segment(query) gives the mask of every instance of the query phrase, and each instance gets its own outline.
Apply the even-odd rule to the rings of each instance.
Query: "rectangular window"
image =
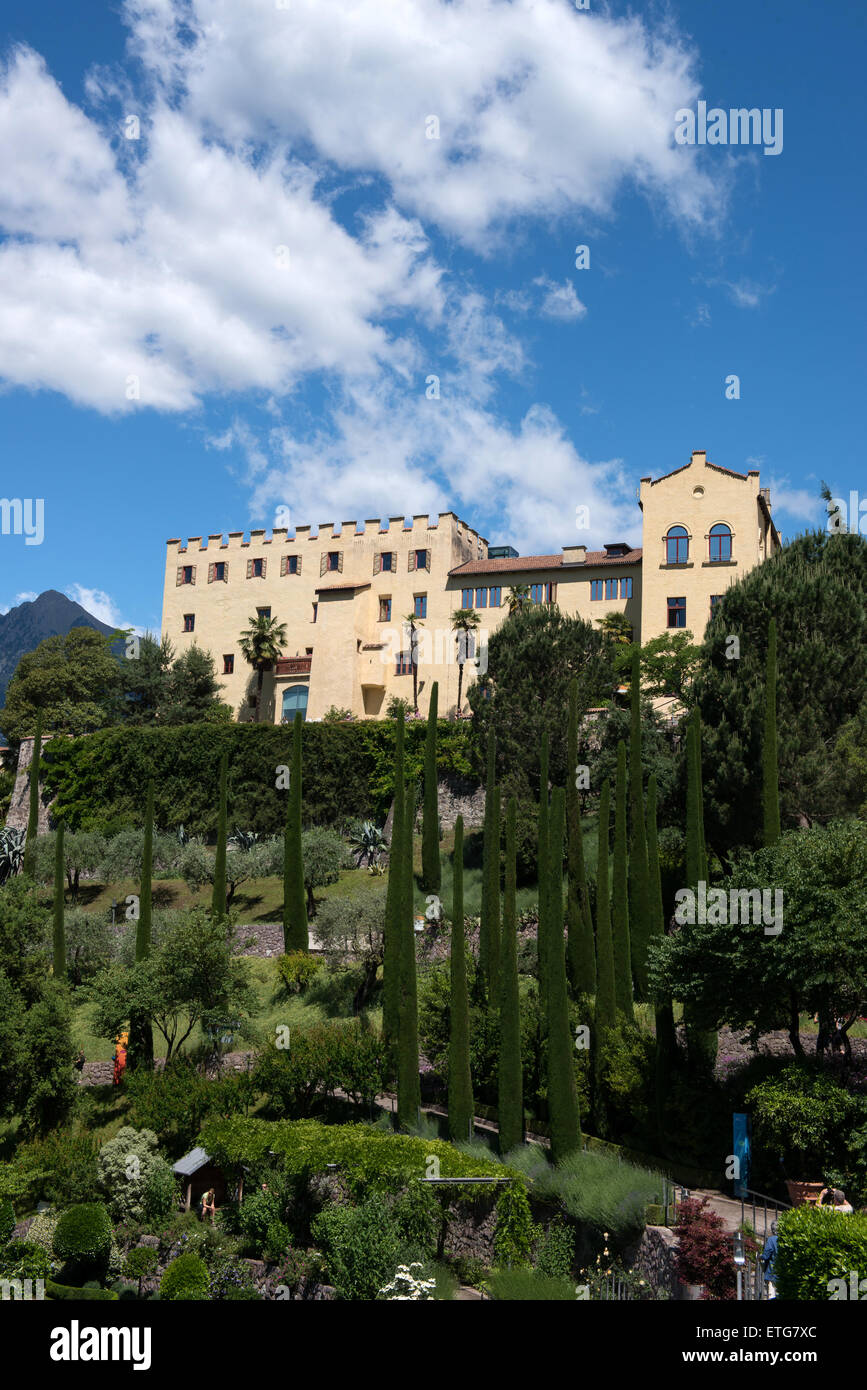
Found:
[[[265,561],[261,558],[251,560],[251,577],[264,577],[265,571]]]
[[[429,569],[429,551],[426,549],[420,549],[415,551],[415,569]]]
[[[543,602],[545,586],[542,584],[538,583],[530,585],[530,598],[532,603],[540,603]]]
[[[470,588],[462,590],[462,609],[469,610],[473,608],[474,590]]]
[[[183,614],[183,632],[193,632],[195,627],[195,614]]]
[[[233,674],[234,670],[234,654],[224,654],[223,659],[223,674]]]
[[[228,578],[228,562],[215,562],[209,566],[208,582],[226,582]]]
[[[686,624],[686,598],[685,597],[669,597],[667,601],[667,608],[668,612],[667,623],[668,628],[685,628]]]
[[[301,564],[300,557],[295,555],[283,556],[284,567],[282,572],[287,575],[298,575],[301,571]]]
[[[477,609],[487,607],[487,597],[488,599],[487,589],[483,588],[477,588],[475,591],[475,606]]]
[[[605,599],[616,599],[618,595],[618,579],[607,579],[604,581],[605,589]]]
[[[393,553],[387,552],[382,554],[381,559],[381,571],[392,571],[392,563]]]
[[[257,616],[260,618],[271,619],[271,606],[265,606],[263,607],[257,607]]]
[[[339,552],[328,552],[326,569],[329,571],[335,571],[340,568],[339,564],[340,554]]]
[[[501,586],[492,586],[489,591],[489,606],[492,607],[501,607]]]
[[[194,581],[194,567],[190,565],[181,566],[180,573],[180,584],[192,584]]]
[[[601,600],[603,597],[603,580],[590,580],[591,596],[591,600]]]
[[[407,675],[412,673],[412,662],[411,653],[405,652],[399,654],[396,661],[395,675]]]
[[[389,597],[381,597],[379,601],[379,622],[391,622],[392,599]]]
[[[620,579],[620,598],[632,598],[633,594],[633,581],[632,577],[626,577]]]
[[[427,594],[414,595],[414,617],[424,619],[427,617]]]
[[[312,608],[312,622],[316,623],[317,619],[318,609],[318,603],[313,601]]]
[[[710,607],[711,619],[714,615],[718,606],[723,596],[720,594],[710,596]]]

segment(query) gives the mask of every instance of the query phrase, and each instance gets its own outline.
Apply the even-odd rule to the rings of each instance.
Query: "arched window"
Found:
[[[666,562],[670,564],[684,563],[688,560],[689,550],[689,537],[686,528],[678,525],[670,527],[665,538],[666,546]]]
[[[307,685],[294,685],[284,690],[282,698],[282,717],[284,721],[293,721],[297,712],[301,713],[302,719],[306,719],[306,712],[308,701],[309,689]]]
[[[718,561],[727,561],[731,559],[732,551],[732,534],[731,529],[726,523],[718,523],[711,527],[709,534],[709,558],[711,562]]]

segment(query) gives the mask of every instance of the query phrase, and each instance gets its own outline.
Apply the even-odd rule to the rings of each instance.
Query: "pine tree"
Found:
[[[593,1115],[597,1134],[601,1133],[605,1124],[601,1095],[601,1075],[603,1059],[603,1049],[607,1033],[616,1026],[616,1007],[614,957],[610,909],[609,871],[610,783],[606,779],[601,790],[599,813],[596,902],[596,967],[597,983],[594,1014],[592,1083],[593,1089]]]
[[[667,999],[655,1005],[655,1074],[657,1129],[660,1142],[664,1141],[664,1110],[671,1072],[677,1057],[676,1034],[671,1000]],[[650,921],[650,941],[656,941],[664,938],[665,928],[658,843],[657,816],[657,778],[654,772],[649,779],[647,802],[647,836]]]
[[[573,993],[592,995],[596,988],[596,969],[593,924],[586,875],[580,808],[580,799],[576,783],[578,751],[578,681],[573,679],[570,686],[570,696],[567,738],[567,772],[566,795],[568,886],[567,895],[568,971]]]
[[[699,883],[708,881],[708,862],[704,834],[704,824],[701,757],[701,717],[699,707],[695,706],[689,719],[687,733],[686,871],[687,885],[695,891]],[[717,1031],[700,1028],[689,1002],[684,1001],[683,1018],[687,1040],[687,1057],[690,1068],[694,1074],[711,1072],[715,1063],[718,1044]]]
[[[626,812],[627,790],[626,750],[622,740],[618,743],[615,808],[615,830],[613,864],[612,930],[614,954],[615,996],[617,1008],[631,1021],[633,1016],[632,978],[628,906],[627,851],[627,817]]]
[[[776,620],[772,617],[769,624],[765,694],[764,742],[763,747],[763,781],[764,845],[771,846],[780,839],[781,831],[778,761],[777,720],[777,635]]]
[[[136,962],[144,961],[150,954],[152,927],[153,824],[154,820],[154,785],[151,779],[147,787],[143,848],[136,933]],[[130,1016],[129,1041],[127,1063],[130,1070],[152,1070],[154,1059],[153,1034],[152,1022],[146,1015],[138,1011],[133,1011]]]
[[[480,917],[478,988],[491,1001],[490,981],[495,971],[494,960],[499,934],[499,905],[498,900],[495,914],[491,891],[496,888],[496,897],[499,898],[499,818],[496,807],[496,773],[495,769],[496,745],[494,733],[489,730],[487,742],[486,790],[483,835],[482,887]],[[492,1002],[496,1008],[496,995]]]
[[[424,796],[422,858],[422,886],[425,893],[438,894],[441,886],[441,867],[439,833],[437,768],[437,731],[438,683],[434,682],[432,687],[426,733],[424,769]]]
[[[549,774],[549,739],[547,731],[542,734],[540,760],[540,787],[538,815],[538,843],[537,854],[538,872],[537,967],[542,1037],[547,1033],[547,991],[548,979],[547,956],[547,941],[549,921],[548,886],[547,867],[549,859],[549,828],[550,816],[548,786]]]
[[[402,911],[401,907],[403,887],[402,868],[404,859],[405,789],[404,749],[405,731],[404,712],[402,706],[398,711],[395,746],[395,771],[391,838],[389,850],[389,871],[385,911],[385,933],[383,967],[383,1037],[390,1051],[392,1066],[396,1068],[396,1052],[399,1029],[400,991],[400,964],[402,944]]]
[[[565,829],[565,794],[563,788],[555,788],[552,797],[549,829],[548,892],[550,919],[546,947],[548,970],[548,1106],[552,1157],[555,1163],[581,1147],[580,1119],[575,1076],[573,1040],[570,1027],[566,978],[563,908],[563,853]]]
[[[636,1000],[647,999],[647,950],[650,933],[650,915],[648,869],[642,766],[642,735],[641,730],[639,650],[636,646],[632,654],[630,743],[629,758],[630,795],[629,892],[629,937]]]
[[[524,1141],[523,1086],[517,948],[516,853],[517,801],[512,796],[508,802],[506,819],[505,882],[501,952],[500,1039],[498,1082],[498,1116],[500,1152],[504,1154]]]
[[[296,712],[293,727],[292,759],[284,838],[283,883],[283,922],[284,948],[286,952],[309,950],[309,932],[304,874],[302,838],[302,796],[303,792],[302,737],[303,718],[300,712]]]
[[[217,840],[215,855],[213,888],[212,893],[212,915],[215,919],[225,917],[227,912],[226,862],[227,844],[227,788],[228,752],[221,755],[219,777],[219,798]]]
[[[470,1061],[470,1036],[464,915],[463,870],[463,852],[464,834],[463,817],[459,815],[455,823],[453,862],[453,900],[450,957],[450,1026],[448,1080],[448,1114],[449,1136],[453,1143],[473,1138],[473,1100]]]
[[[36,849],[38,833],[40,796],[39,787],[41,760],[43,715],[40,709],[36,716],[35,732],[30,769],[29,788],[29,810],[22,870],[23,875],[34,878]]]
[[[419,1068],[416,957],[414,914],[413,838],[411,822],[405,815],[402,842],[402,863],[399,868],[400,878],[400,983],[398,1029],[398,1073],[397,1077],[398,1123],[403,1129],[414,1128],[419,1124],[421,1102]]]
[[[67,970],[65,936],[64,907],[65,885],[64,825],[61,820],[57,825],[55,849],[54,897],[53,906],[53,968],[55,978],[62,982],[66,981]]]

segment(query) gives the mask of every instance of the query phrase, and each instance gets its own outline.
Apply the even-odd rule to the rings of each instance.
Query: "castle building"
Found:
[[[744,474],[708,462],[705,451],[693,451],[689,463],[657,479],[641,478],[642,548],[611,541],[599,552],[571,542],[558,553],[520,557],[510,545],[494,546],[453,513],[320,524],[316,536],[309,527],[264,530],[167,541],[162,629],[181,653],[194,643],[211,652],[228,701],[241,721],[254,718],[256,677],[241,653],[240,635],[261,613],[286,625],[284,655],[264,678],[260,719],[272,722],[293,718],[297,710],[316,721],[334,706],[363,718],[383,718],[390,696],[413,697],[412,641],[416,643],[419,710],[426,712],[432,682],[438,681],[440,715],[456,710],[460,650],[453,615],[472,608],[480,620],[475,639],[465,639],[461,703],[466,711],[466,691],[485,664],[487,639],[509,615],[510,591],[521,590],[527,603],[556,603],[563,613],[593,621],[613,612],[625,615],[635,640],[644,642],[669,630],[690,630],[698,642],[724,589],[780,548],[768,494],[756,469]]]

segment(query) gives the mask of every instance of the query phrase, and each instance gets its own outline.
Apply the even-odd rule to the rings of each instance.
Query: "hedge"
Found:
[[[111,1250],[112,1228],[107,1209],[101,1203],[74,1205],[62,1213],[55,1229],[53,1239],[53,1252],[66,1268],[67,1273],[88,1278],[92,1273],[102,1273],[107,1266]]]
[[[120,1297],[116,1291],[100,1288],[96,1289],[75,1287],[58,1284],[50,1280],[45,1285],[46,1298],[60,1300],[92,1300],[115,1301]]]
[[[389,1132],[369,1125],[327,1125],[311,1120],[270,1122],[253,1117],[236,1116],[226,1119],[214,1119],[204,1124],[199,1141],[218,1166],[237,1170],[242,1164],[254,1169],[265,1161],[270,1150],[281,1156],[285,1173],[303,1177],[325,1171],[329,1164],[336,1164],[356,1196],[371,1190],[390,1190],[411,1180],[430,1176],[507,1178],[518,1174],[496,1161],[464,1154],[445,1141]],[[455,1191],[454,1196],[478,1198],[480,1189],[472,1184]],[[439,1159],[439,1173],[431,1171],[430,1158]]]
[[[852,1298],[850,1279],[854,1271],[856,1293],[860,1280],[867,1280],[867,1215],[842,1213],[806,1205],[785,1212],[778,1220],[778,1251],[775,1263],[778,1296],[782,1299],[804,1301],[829,1301]],[[844,1285],[828,1288],[831,1280],[842,1280]],[[858,1297],[867,1301],[867,1282],[863,1291]]]
[[[43,786],[56,800],[54,811],[70,829],[116,829],[125,824],[141,825],[143,813],[142,787],[153,777],[155,784],[155,820],[160,829],[173,830],[182,824],[189,833],[208,836],[216,833],[218,766],[224,749],[229,757],[228,798],[231,823],[264,833],[283,833],[286,792],[276,786],[278,765],[291,765],[291,730],[288,726],[204,723],[170,728],[113,728],[75,739],[53,739],[43,754]],[[303,738],[303,817],[305,824],[331,824],[350,817],[384,819],[392,798],[395,726],[394,720],[305,724]],[[469,722],[438,721],[437,764],[439,773],[472,777]],[[418,780],[423,772],[425,723],[413,720],[406,728],[406,760],[408,777]]]

